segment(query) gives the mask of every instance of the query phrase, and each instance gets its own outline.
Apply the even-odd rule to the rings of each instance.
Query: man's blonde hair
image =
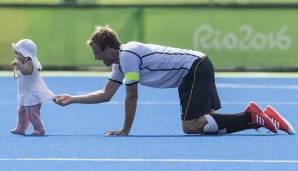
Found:
[[[116,32],[113,31],[110,27],[111,26],[96,26],[94,33],[92,33],[88,41],[87,39],[87,43],[90,47],[91,44],[95,44],[96,46],[100,47],[101,50],[103,50],[108,46],[115,49],[120,49],[120,46],[121,44]]]

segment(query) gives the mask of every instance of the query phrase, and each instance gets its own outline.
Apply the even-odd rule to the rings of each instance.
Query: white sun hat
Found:
[[[32,40],[28,39],[22,39],[16,43],[12,43],[12,45],[13,49],[20,53],[25,57],[30,57],[32,61],[34,66],[39,70],[43,69],[38,59],[37,54],[37,46]]]

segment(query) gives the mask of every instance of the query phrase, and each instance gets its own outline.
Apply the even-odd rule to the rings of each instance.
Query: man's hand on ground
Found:
[[[109,131],[105,132],[104,136],[126,136],[130,133],[128,131],[120,130],[119,131],[107,130]]]

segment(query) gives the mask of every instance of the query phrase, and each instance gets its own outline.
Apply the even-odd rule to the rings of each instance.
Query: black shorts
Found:
[[[181,120],[191,120],[199,117],[203,115],[211,112],[211,109],[217,110],[221,108],[221,103],[217,91],[215,83],[214,69],[212,63],[207,57],[200,59],[196,60],[192,65],[190,70],[183,79],[181,84],[178,89],[179,93],[180,102],[181,108]]]

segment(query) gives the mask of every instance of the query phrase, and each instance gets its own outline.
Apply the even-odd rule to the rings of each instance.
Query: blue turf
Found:
[[[103,159],[107,158],[116,159],[192,159],[229,160],[289,160],[298,161],[298,151],[295,147],[298,142],[297,136],[289,136],[284,133],[277,135],[268,134],[263,128],[260,133],[253,130],[249,130],[225,136],[185,136],[182,131],[179,110],[177,89],[167,89],[163,90],[139,86],[139,103],[133,128],[129,137],[103,137],[102,135],[106,130],[121,128],[123,121],[124,100],[125,92],[122,86],[110,103],[87,105],[77,104],[65,107],[58,106],[51,102],[44,104],[42,108],[42,115],[48,135],[44,137],[28,137],[12,135],[7,131],[15,126],[16,114],[16,88],[15,81],[9,77],[0,77],[1,90],[0,98],[1,115],[0,138],[0,170],[90,170],[122,170],[126,171],[135,170],[235,170],[266,170],[270,169],[279,170],[298,170],[298,163],[242,163],[230,162],[226,163],[200,162],[157,162],[93,161],[16,161],[17,158],[92,158]],[[272,102],[277,109],[291,122],[296,130],[298,122],[297,107],[298,89],[290,86],[297,86],[298,78],[217,78],[217,83],[224,84],[289,86],[289,89],[277,88],[236,88],[218,87],[223,106],[220,112],[229,113],[242,111],[249,101],[254,100],[259,103],[261,107],[265,107],[266,102]],[[56,93],[81,94],[99,89],[104,86],[105,78],[85,77],[46,77],[46,81],[49,87]],[[28,133],[33,130],[30,126]],[[8,161],[2,159],[13,159]]]

